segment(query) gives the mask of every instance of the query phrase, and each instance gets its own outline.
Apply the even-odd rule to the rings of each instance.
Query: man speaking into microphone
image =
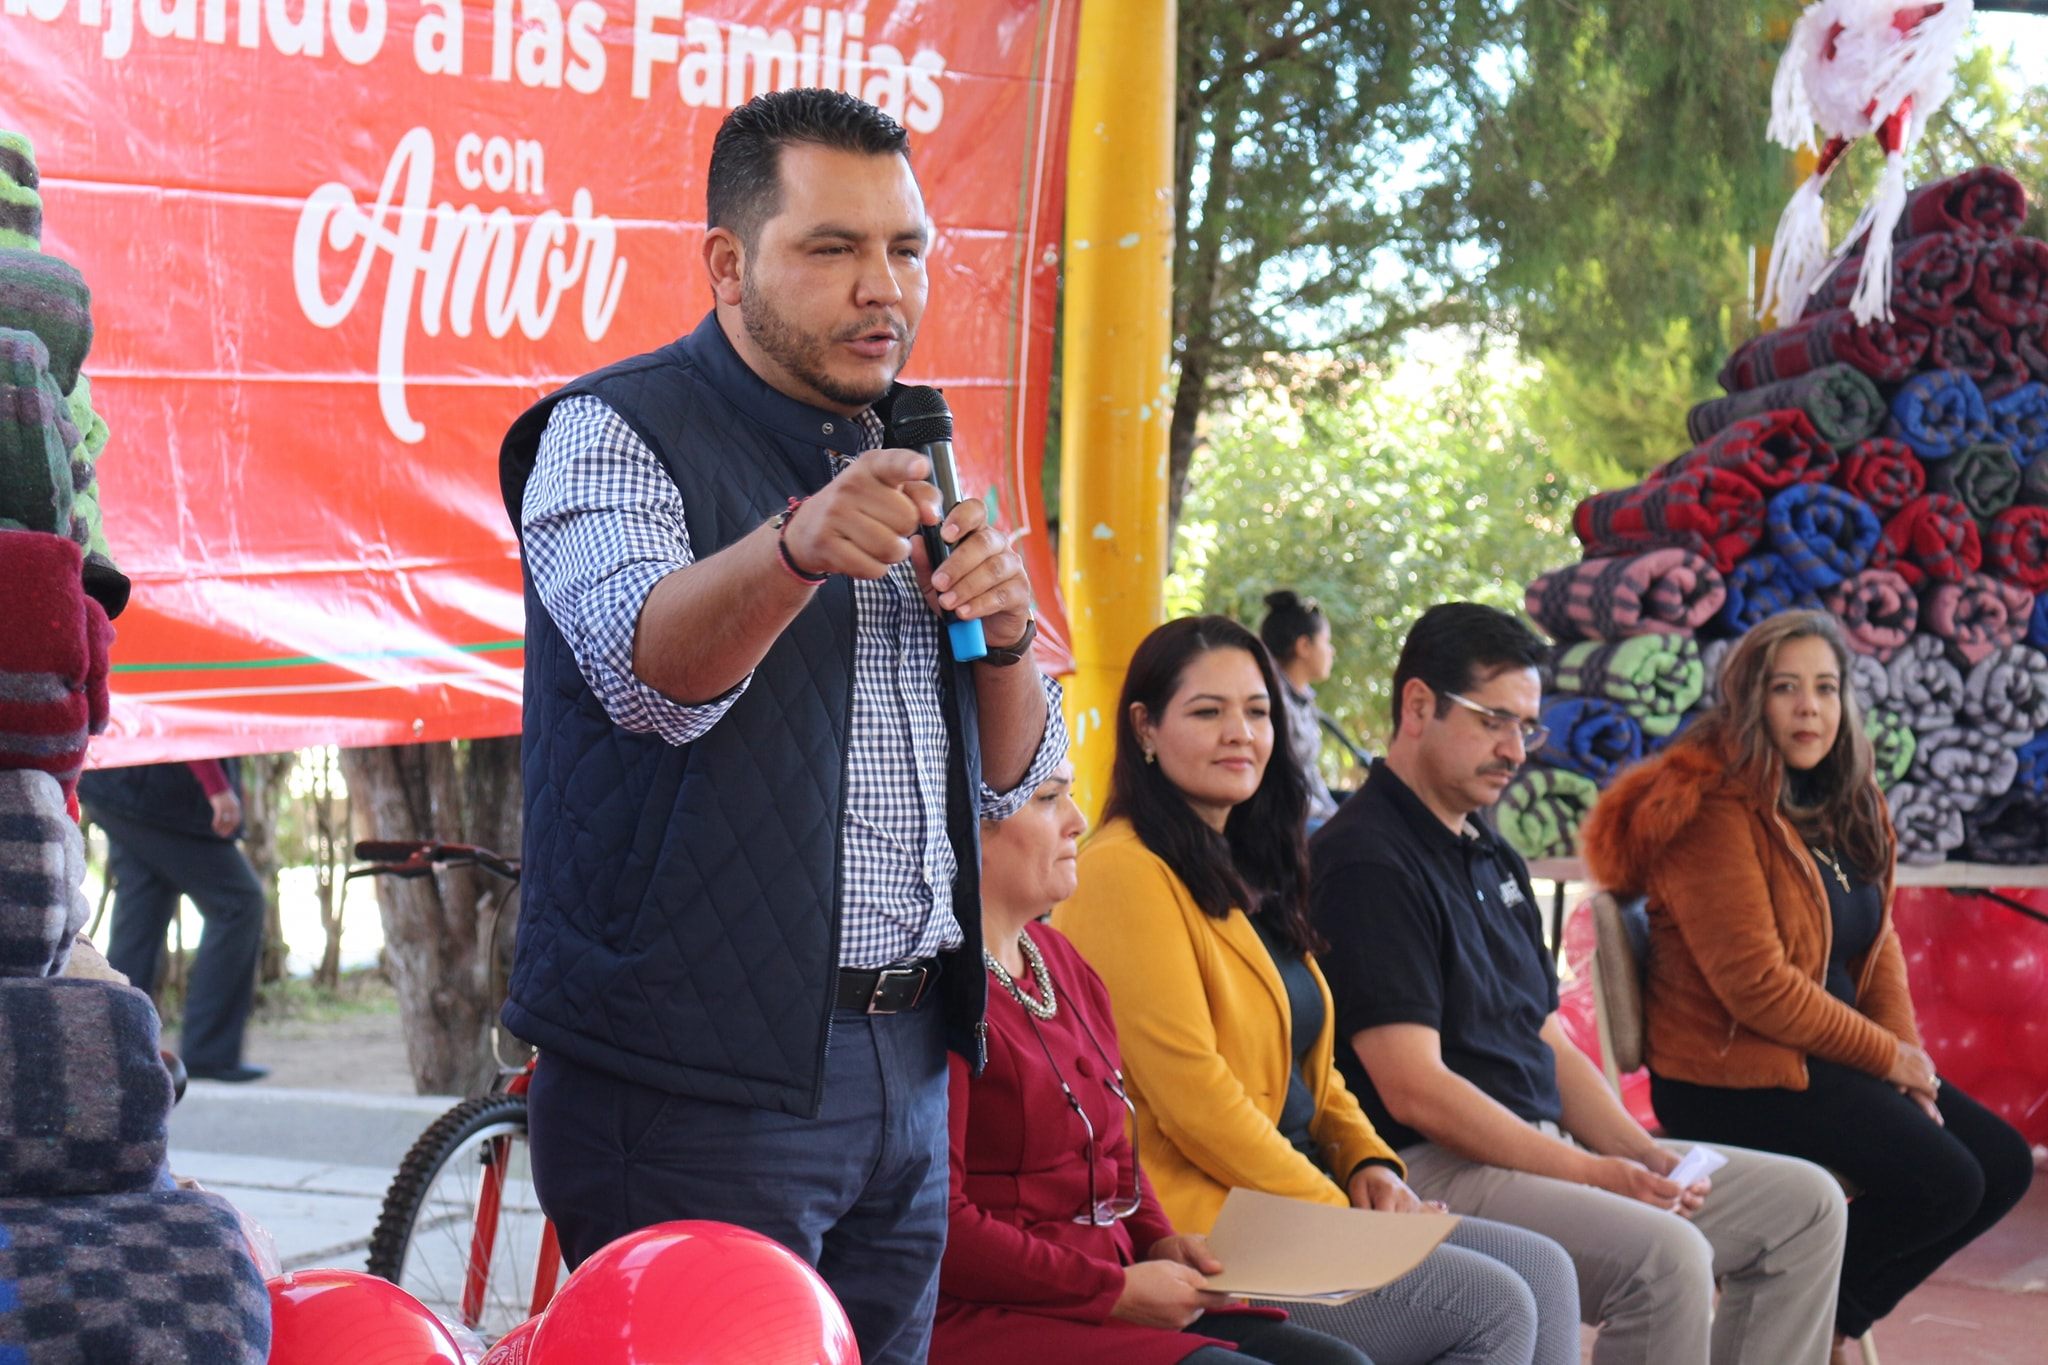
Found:
[[[670,1219],[713,1219],[761,1230],[815,1263],[847,1311],[867,1364],[924,1361],[947,1217],[946,1049],[979,1064],[986,975],[980,970],[978,821],[1008,817],[1065,757],[1057,688],[1032,662],[1031,590],[1021,560],[975,501],[943,509],[929,458],[885,440],[885,424],[926,303],[930,226],[899,124],[836,90],[761,95],[727,116],[711,151],[703,259],[714,308],[680,341],[581,378],[527,410],[504,439],[500,471],[508,510],[520,528],[528,605],[524,718],[525,883],[506,1025],[541,1051],[529,1103],[534,1182],[572,1265],[628,1230]],[[940,612],[982,625],[987,654],[972,664],[951,657]],[[934,571],[918,533],[934,523],[949,554]]]

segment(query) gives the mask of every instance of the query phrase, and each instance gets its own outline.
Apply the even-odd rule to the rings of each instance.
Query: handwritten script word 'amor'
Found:
[[[458,337],[470,337],[481,300],[484,330],[492,339],[504,338],[515,324],[527,338],[537,340],[549,332],[566,293],[581,284],[581,321],[585,337],[596,342],[607,332],[619,304],[628,263],[619,257],[616,229],[610,217],[595,215],[589,189],[576,188],[567,217],[550,207],[531,217],[522,240],[512,212],[501,206],[486,213],[473,205],[431,204],[436,151],[428,128],[407,131],[396,146],[374,203],[359,205],[349,187],[332,181],[317,188],[304,204],[296,229],[292,267],[297,300],[308,321],[324,329],[339,327],[353,314],[380,254],[389,257],[378,342],[377,367],[380,410],[390,430],[402,443],[418,443],[426,429],[407,409],[405,349],[417,300],[417,324],[428,337],[438,336],[444,324]],[[324,252],[356,255],[341,294],[329,299],[321,281]]]

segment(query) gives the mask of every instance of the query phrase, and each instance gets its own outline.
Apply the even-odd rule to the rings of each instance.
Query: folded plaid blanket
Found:
[[[1599,788],[1591,779],[1567,770],[1534,766],[1525,769],[1507,786],[1496,808],[1496,823],[1502,837],[1525,858],[1568,857],[1577,853],[1577,831],[1599,797]]]
[[[1790,326],[1748,340],[1731,355],[1720,373],[1721,386],[1730,394],[1789,379],[1838,362],[1847,363],[1878,382],[1900,382],[1912,374],[1927,350],[1930,334],[1926,325],[1902,316],[1893,322],[1858,323],[1847,309],[1806,316]]]
[[[22,134],[10,131],[0,131],[0,248],[39,250],[42,221],[42,206],[38,191],[39,178],[32,147]]]
[[[1966,676],[1960,723],[2016,748],[2048,729],[2048,654],[2022,644],[1996,649],[1974,665]]]
[[[1782,556],[1791,575],[1810,592],[1823,592],[1866,566],[1883,530],[1877,514],[1845,490],[1822,484],[1797,484],[1771,497],[1766,516],[1767,533],[1776,552]]]
[[[93,338],[89,290],[78,270],[60,259],[34,251],[0,248],[0,328],[26,330],[39,336],[49,350],[49,370],[57,381],[60,395],[69,392],[75,384]]]
[[[1998,865],[2029,866],[2041,863],[2048,850],[2048,794],[2015,787],[1964,817],[1965,838],[1958,851],[1961,860]]]
[[[1804,412],[1823,441],[1841,451],[1875,434],[1886,414],[1884,401],[1874,382],[1851,365],[1837,363],[1776,383],[1701,402],[1689,410],[1687,421],[1689,437],[1698,444],[1741,419],[1772,411],[1796,410]]]
[[[87,921],[89,908],[82,890],[86,872],[85,846],[79,827],[69,814],[61,784],[51,775],[34,769],[0,770],[0,976],[47,977],[61,974],[77,934]]]
[[[1886,706],[1920,734],[1954,725],[1960,713],[1965,684],[1963,673],[1948,657],[1947,645],[1936,636],[1915,634],[1887,665],[1890,686]]]
[[[2032,237],[2012,236],[1992,243],[1983,249],[1977,262],[1971,293],[1971,301],[1981,314],[2005,328],[2048,322],[2048,243]]]
[[[1722,577],[1705,558],[1686,549],[1665,548],[1634,555],[1591,559],[1545,574],[1534,581],[1525,592],[1525,609],[1530,617],[1556,640],[1611,640],[1648,632],[1689,633],[1711,619],[1726,595]]]
[[[2018,178],[1998,167],[1980,166],[1951,177],[1919,186],[1909,193],[1894,238],[1902,240],[1944,230],[1983,241],[2017,233],[2027,214],[2027,196]]]
[[[1888,706],[1891,690],[1890,678],[1883,661],[1869,653],[1852,653],[1850,664],[1850,687],[1859,706],[1866,712]]]
[[[1887,438],[1876,438],[1861,443],[1846,451],[1834,481],[1883,516],[1894,514],[1925,491],[1925,468],[1906,443]]]
[[[36,768],[54,774],[70,796],[82,767],[89,736],[104,728],[108,718],[107,669],[112,630],[102,609],[82,593],[79,547],[67,539],[50,534],[0,531],[0,583],[10,595],[6,629],[0,631],[0,768]]]
[[[127,986],[70,978],[0,977],[0,1101],[0,1198],[68,1196],[159,1188],[166,1173],[167,1133],[173,1086],[159,1054],[158,1018],[147,994]]]
[[[1970,292],[1977,278],[1979,256],[1985,248],[1980,241],[1944,231],[1915,237],[1893,247],[1891,304],[1894,311],[1933,325],[1951,319],[1957,301]],[[1811,314],[1849,307],[1860,280],[1865,255],[1860,252],[1839,263],[1810,296],[1803,312]]]
[[[1541,709],[1542,722],[1550,732],[1542,749],[1533,756],[1538,762],[1582,775],[1603,786],[1623,768],[1641,758],[1646,750],[1641,724],[1621,705],[1601,698],[1560,696],[1547,699]]]
[[[1889,660],[1910,638],[1918,625],[1919,599],[1910,585],[1895,570],[1867,569],[1849,577],[1826,594],[1824,608],[1839,618],[1847,645],[1860,656],[1868,656],[1879,662]]]
[[[1897,857],[1900,862],[1916,865],[1938,864],[1963,842],[1965,835],[1962,808],[1952,794],[1937,786],[1916,783],[1909,780],[1897,783],[1886,794],[1897,838]]]
[[[1977,523],[1964,505],[1953,496],[1931,492],[1908,503],[1884,525],[1879,542],[1871,554],[1870,567],[1894,569],[1916,588],[1928,581],[1957,581],[1982,566],[1982,546]]]
[[[2017,767],[2015,785],[2031,791],[2048,794],[2048,731],[2044,731],[2016,749]]]
[[[1792,569],[1783,555],[1770,551],[1757,551],[1737,564],[1726,578],[1725,600],[1714,619],[1717,626],[1732,635],[1740,635],[1759,622],[1781,611],[1799,608],[1819,608],[1819,599]]]
[[[1941,583],[1923,594],[1922,630],[1947,642],[1965,662],[1974,665],[1994,650],[2020,642],[2027,632],[2035,598],[2026,591],[1983,574],[1971,574],[1959,583]]]
[[[16,329],[0,329],[0,528],[68,534],[75,498],[71,444],[65,442],[65,423],[59,420],[64,402],[48,369],[48,351],[36,335]]]
[[[1646,635],[1615,643],[1587,642],[1566,646],[1555,653],[1553,667],[1556,691],[1611,700],[1624,706],[1642,725],[1646,738],[1666,737],[1677,729],[1680,715],[1699,701],[1705,684],[1697,645],[1688,636]]]
[[[1923,365],[1925,371],[1947,370],[1967,375],[1987,398],[2004,394],[2033,378],[2017,349],[2012,332],[1969,308],[1958,308],[1952,320],[1933,327]]]
[[[2009,507],[1996,515],[1984,537],[1984,568],[1986,572],[2031,594],[2048,593],[2048,509],[2040,506]]]
[[[2048,385],[2031,381],[1986,404],[1988,422],[1998,438],[2007,444],[2023,465],[2031,464],[2034,459],[2048,449]]]
[[[1880,707],[1864,711],[1864,728],[1873,750],[1876,780],[1882,788],[1889,788],[1904,779],[1910,768],[1917,744],[1917,737],[1901,718],[1891,711]]]
[[[1953,455],[1927,465],[1928,492],[1952,495],[1982,524],[2013,505],[2022,487],[2022,472],[2019,462],[2003,441],[1983,440],[1969,444]]]
[[[2013,748],[1964,724],[1919,733],[1915,755],[1907,779],[1920,787],[1930,787],[1946,792],[1965,814],[2013,787],[2017,774],[2017,758]]]
[[[1892,398],[1887,434],[1909,446],[1922,460],[1937,460],[1954,454],[1970,442],[1984,438],[1991,430],[1987,407],[1979,389],[1968,376],[1951,370],[1930,370],[1908,379]]]
[[[1656,483],[1692,470],[1710,467],[1726,470],[1754,483],[1766,496],[1794,484],[1823,481],[1832,476],[1839,461],[1834,448],[1823,440],[1805,412],[1795,408],[1765,412],[1739,420],[1653,472],[1645,482]]]
[[[1574,529],[1591,556],[1605,556],[1666,547],[1696,549],[1723,574],[1756,543],[1763,531],[1764,497],[1751,481],[1717,468],[1702,468],[1658,482],[1595,494],[1580,503],[1574,513]]]

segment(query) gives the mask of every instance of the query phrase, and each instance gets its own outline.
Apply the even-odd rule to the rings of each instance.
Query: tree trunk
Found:
[[[241,760],[244,827],[242,847],[264,891],[266,903],[263,942],[258,971],[259,984],[272,984],[285,978],[288,949],[281,921],[279,894],[280,857],[277,838],[280,815],[288,798],[288,779],[297,762],[296,753],[255,755]]]
[[[500,976],[489,950],[507,951],[516,916],[516,894],[498,878],[477,867],[454,867],[419,879],[376,878],[375,882],[386,941],[386,966],[395,988],[416,1088],[421,1093],[477,1093],[491,1079],[494,1068],[488,1041],[499,1003]],[[481,845],[516,857],[520,844],[519,740],[512,738],[344,750],[341,757],[361,838],[424,839]]]

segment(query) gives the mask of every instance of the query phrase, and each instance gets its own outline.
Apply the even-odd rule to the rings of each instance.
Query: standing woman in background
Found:
[[[1105,981],[1115,1009],[1145,1161],[1166,1214],[1183,1232],[1207,1232],[1233,1186],[1323,1204],[1399,1212],[1421,1210],[1397,1156],[1380,1138],[1335,1069],[1333,1015],[1307,923],[1304,789],[1292,756],[1278,673],[1256,636],[1226,617],[1206,616],[1173,621],[1152,632],[1134,654],[1116,716],[1116,748],[1104,826],[1080,853],[1078,891],[1055,911],[1054,922]],[[1346,1305],[1290,1305],[1294,1321],[1350,1342],[1382,1365],[1423,1365],[1429,1361],[1577,1363],[1578,1303],[1573,1265],[1555,1242],[1525,1231],[1467,1217],[1416,1270]]]
[[[1329,678],[1335,659],[1329,622],[1315,600],[1285,589],[1265,595],[1266,612],[1259,636],[1280,670],[1290,752],[1307,790],[1306,827],[1311,834],[1336,811],[1337,801],[1320,770],[1321,718],[1313,686]]]
[[[1645,1005],[1653,1106],[1670,1136],[1791,1154],[1822,1164],[1854,1184],[1835,1324],[1841,1339],[1858,1339],[1955,1252],[1998,1221],[2022,1197],[2033,1175],[2029,1146],[2011,1127],[1940,1078],[1919,1042],[1903,959],[1891,918],[1895,868],[1894,836],[1848,676],[1849,655],[1832,616],[1805,611],[1777,614],[1752,628],[1728,655],[1715,708],[1667,750],[1626,773],[1604,795],[1583,830],[1585,856],[1598,883],[1648,896],[1651,938]]]

